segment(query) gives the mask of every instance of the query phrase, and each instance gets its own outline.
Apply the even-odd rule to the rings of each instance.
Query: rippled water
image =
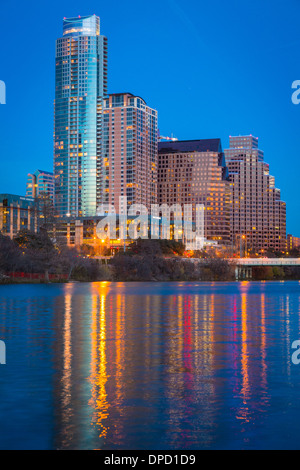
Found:
[[[203,283],[100,283],[53,285],[18,285],[0,286],[0,338],[6,342],[8,364],[0,366],[0,449],[26,448],[103,449],[195,449],[300,448],[298,436],[300,416],[300,367],[291,362],[292,342],[300,338],[300,284],[296,282]]]

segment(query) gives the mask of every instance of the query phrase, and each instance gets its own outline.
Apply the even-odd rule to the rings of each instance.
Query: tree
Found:
[[[216,258],[212,258],[207,261],[203,266],[201,271],[203,272],[203,277],[208,280],[212,280],[211,279],[220,281],[225,280],[223,281],[234,279],[234,271],[233,266],[229,264],[229,263],[226,259]]]
[[[21,254],[21,251],[16,243],[7,236],[0,233],[0,269],[6,272],[13,271],[18,266]]]
[[[300,252],[299,248],[295,247],[296,248],[292,248],[289,253],[289,257],[296,258],[300,257]]]
[[[46,230],[40,229],[39,233],[35,233],[28,230],[22,230],[15,236],[15,241],[18,245],[32,262],[38,271],[43,270],[45,273],[45,279],[48,283],[49,279],[49,269],[53,266],[55,266],[55,261],[57,254],[57,252],[54,247],[53,243],[50,239]]]

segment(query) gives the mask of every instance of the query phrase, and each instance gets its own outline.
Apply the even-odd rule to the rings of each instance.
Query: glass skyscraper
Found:
[[[28,175],[26,189],[26,196],[35,198],[39,196],[43,193],[47,193],[53,201],[54,195],[54,177],[53,173],[41,170],[37,170],[33,173]]]
[[[56,40],[56,69],[55,92],[54,141],[55,208],[59,216],[92,216],[96,215],[97,190],[97,183],[101,185],[101,174],[102,168],[101,157],[102,109],[103,99],[107,92],[107,38],[100,34],[100,19],[96,15],[63,19],[63,37]]]

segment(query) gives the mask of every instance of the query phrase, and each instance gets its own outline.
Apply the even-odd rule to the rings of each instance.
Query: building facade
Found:
[[[128,205],[137,204],[144,204],[149,210],[151,205],[157,201],[157,111],[149,107],[142,98],[129,93],[111,94],[108,98],[104,99],[103,106],[102,158],[100,161],[103,167],[98,169],[101,176],[98,182],[98,195],[97,204],[110,204],[114,205],[116,212],[119,213],[119,196],[126,196]]]
[[[53,201],[54,197],[54,177],[53,173],[40,170],[36,170],[33,174],[28,174],[26,190],[26,196],[34,198],[38,197],[42,193],[46,193],[50,196]]]
[[[107,215],[92,217],[82,217],[74,218],[70,217],[60,218],[56,218],[49,231],[50,237],[55,240],[58,245],[63,246],[63,245],[80,249],[85,246],[92,247],[99,255],[104,248],[109,248],[113,250],[123,250],[134,242],[137,238],[151,239],[154,232],[156,233],[156,239],[164,239],[164,229],[163,224],[168,222],[170,231],[170,239],[174,240],[174,233],[175,229],[173,221],[169,219],[165,221],[161,218],[158,223],[156,217],[149,214],[147,217],[146,222],[140,225],[136,221],[136,216],[126,215],[126,219],[117,214],[115,216],[115,231],[112,235],[107,228]],[[181,240],[185,241],[185,226],[182,224]],[[123,239],[123,231],[124,223],[126,228],[125,235]],[[131,234],[136,231],[136,237],[132,238]],[[99,224],[101,224],[101,232],[99,232]]]
[[[262,151],[258,149],[258,139],[251,136],[230,137],[230,148],[225,150],[226,163],[228,168],[231,187],[231,238],[234,248],[242,245],[242,252],[244,253],[250,250],[260,252],[270,249],[278,251],[285,250],[286,242],[286,206],[280,197],[280,190],[275,187],[275,178],[269,174],[269,165],[264,162],[264,156]]]
[[[220,139],[199,140],[166,142],[159,142],[158,147],[158,204],[178,205],[193,204],[193,222],[196,216],[196,204],[204,204],[204,235],[207,240],[213,240],[221,244],[229,245],[230,239],[230,188],[225,160]]]
[[[0,194],[0,231],[3,235],[7,235],[13,238],[21,230],[26,229],[34,232],[38,231],[39,215],[38,207],[35,199],[33,198],[9,194]]]
[[[256,155],[259,162],[264,162],[264,152],[258,148],[258,138],[251,135],[248,136],[230,136],[229,138],[230,148],[225,150],[224,150],[226,162],[230,160],[230,158],[235,156],[238,150],[251,149],[252,155]]]
[[[63,37],[56,40],[56,62],[54,132],[54,164],[55,186],[55,206],[57,214],[61,216],[91,216],[96,215],[97,183],[99,160],[101,156],[101,142],[102,126],[101,122],[103,97],[107,94],[107,39],[100,32],[100,20],[96,15],[83,17],[63,19]]]
[[[299,250],[300,248],[300,237],[296,237],[290,234],[288,234],[287,237],[287,251],[290,251],[294,249]]]

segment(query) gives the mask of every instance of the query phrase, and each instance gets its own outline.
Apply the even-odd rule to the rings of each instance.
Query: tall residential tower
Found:
[[[96,212],[97,190],[97,179],[101,177],[99,173],[102,167],[101,161],[102,106],[104,98],[107,92],[107,39],[100,34],[100,19],[96,15],[63,19],[63,37],[56,41],[55,115],[54,122],[54,164],[55,186],[55,206],[57,213],[61,216],[94,216]]]
[[[142,98],[128,93],[111,94],[103,102],[103,121],[102,170],[98,173],[103,176],[98,180],[98,204],[103,203],[114,205],[117,212],[119,211],[119,196],[126,196],[128,205],[137,204],[144,204],[149,210],[151,205],[157,203],[157,111],[149,107]]]

